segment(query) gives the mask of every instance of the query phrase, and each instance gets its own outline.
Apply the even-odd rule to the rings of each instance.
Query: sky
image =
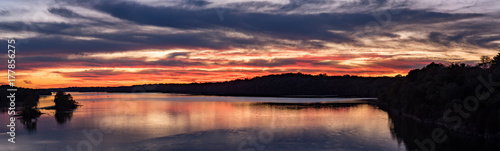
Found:
[[[477,64],[481,56],[494,56],[500,52],[500,1],[496,0],[275,0],[130,0],[117,1],[96,0],[2,0],[0,7],[0,40],[0,47],[7,48],[7,39],[16,39],[16,86],[33,88],[51,88],[75,86],[124,86],[138,84],[209,82],[222,81],[266,75],[293,72],[312,74],[375,76],[393,76],[399,74],[406,75],[411,69],[420,68],[432,62],[446,63],[455,62]],[[7,73],[3,72],[1,84],[7,84]],[[3,67],[7,66],[7,61],[1,61]],[[7,60],[6,48],[3,59]]]

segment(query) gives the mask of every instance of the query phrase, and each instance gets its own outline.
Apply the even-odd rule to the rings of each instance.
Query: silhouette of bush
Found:
[[[79,106],[77,102],[75,101],[71,95],[72,94],[66,94],[66,93],[62,91],[58,91],[55,96],[54,103],[55,101],[55,109],[58,110],[70,110],[75,109]]]

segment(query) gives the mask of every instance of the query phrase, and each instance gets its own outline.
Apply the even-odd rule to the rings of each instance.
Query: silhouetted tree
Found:
[[[35,89],[31,89],[15,87],[11,87],[8,85],[4,85],[0,86],[0,95],[3,96],[8,96],[12,93],[6,90],[9,89],[17,89],[16,94],[15,92],[16,102],[15,100],[16,107],[36,107],[39,100],[39,95]],[[8,107],[10,103],[11,102],[9,98],[5,97],[0,97],[0,107]]]
[[[487,135],[498,135],[500,128],[500,122],[498,109],[500,108],[500,95],[498,92],[499,87],[495,87],[498,93],[492,93],[486,98],[479,99],[479,108],[474,111],[468,111],[471,117],[461,119],[462,121],[459,126],[452,125],[455,123],[447,123],[443,121],[444,112],[450,109],[454,109],[453,106],[464,104],[463,100],[470,96],[477,96],[477,87],[483,85],[477,77],[492,77],[487,81],[500,82],[500,69],[498,69],[498,64],[500,57],[500,53],[490,61],[484,57],[480,58],[486,63],[491,63],[491,67],[487,68],[479,66],[472,66],[462,63],[452,63],[447,66],[434,62],[421,69],[417,69],[411,70],[405,78],[392,84],[386,91],[379,96],[379,104],[382,108],[403,113],[425,121],[429,121],[445,123],[447,127],[455,127],[457,131]]]
[[[56,110],[70,110],[75,109],[78,107],[78,103],[75,101],[71,95],[72,94],[66,94],[66,93],[62,91],[58,91],[55,96],[54,103],[55,101],[55,106]]]
[[[491,65],[492,59],[488,56],[481,56],[480,61],[480,63],[478,64],[481,68],[486,69],[490,67]]]
[[[268,75],[251,78],[239,79],[223,82],[202,83],[180,84],[159,84],[153,89],[146,90],[150,92],[183,93],[187,94],[206,95],[244,96],[276,96],[323,95],[343,97],[376,97],[392,83],[395,82],[396,78],[386,77],[369,77],[347,76],[329,76],[325,74],[314,75],[299,73],[284,73],[282,74]],[[68,91],[97,92],[95,91],[120,92],[137,92],[135,90],[147,85],[138,85],[136,86],[110,87],[89,87],[79,88],[77,87],[62,89]]]
[[[493,58],[490,62],[491,66],[491,68],[498,69],[500,70],[499,67],[500,69],[500,53],[494,57]]]

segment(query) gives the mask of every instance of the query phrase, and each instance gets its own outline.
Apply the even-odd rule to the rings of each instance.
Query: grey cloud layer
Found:
[[[326,43],[342,43],[358,46],[365,46],[360,41],[361,37],[353,36],[356,32],[355,27],[363,28],[371,22],[376,22],[378,16],[387,21],[385,14],[390,13],[390,21],[387,26],[381,27],[383,31],[371,33],[374,37],[387,37],[396,39],[401,37],[392,30],[399,26],[408,26],[410,31],[414,27],[429,25],[437,25],[446,23],[449,25],[421,32],[429,34],[423,39],[414,38],[413,41],[431,43],[447,47],[451,47],[454,43],[458,43],[490,49],[500,49],[500,43],[493,43],[500,40],[497,22],[490,19],[497,19],[485,13],[453,13],[439,12],[432,9],[411,9],[411,2],[394,5],[394,1],[382,0],[363,0],[350,3],[342,3],[334,1],[316,0],[312,1],[298,0],[292,0],[287,4],[281,4],[270,2],[256,2],[230,3],[220,8],[213,8],[214,2],[201,0],[180,1],[174,6],[152,6],[137,2],[83,1],[76,0],[72,1],[61,1],[59,6],[46,8],[51,15],[63,18],[68,22],[55,22],[33,23],[36,29],[37,36],[21,39],[29,43],[22,46],[25,53],[34,55],[51,53],[64,55],[85,52],[107,52],[146,49],[170,49],[174,48],[223,50],[240,48],[247,49],[264,49],[269,46],[284,48],[306,49],[312,51],[319,49],[330,49]],[[313,9],[314,6],[336,4],[341,8],[373,8],[373,11],[367,10],[345,13],[334,12],[330,13],[296,13],[306,8]],[[22,21],[12,22],[0,22],[0,31],[22,32],[27,30],[22,27],[26,24]],[[81,7],[97,11],[115,18],[120,21],[111,21],[92,16],[88,16],[83,12],[76,11],[71,7]],[[180,33],[167,33],[124,30],[122,29],[140,28],[145,26],[150,26],[180,31]],[[241,33],[251,36],[246,38],[227,36],[229,32]],[[266,7],[273,8],[268,11],[248,11],[253,9]],[[1,10],[0,16],[15,15],[6,10]],[[101,32],[101,28],[119,30],[116,32]],[[172,58],[185,56],[189,54],[173,54]],[[296,41],[296,44],[287,43],[286,40]],[[469,19],[474,21],[468,22],[458,22]],[[256,60],[255,65],[263,64]],[[91,39],[83,39],[78,37],[86,37]],[[328,32],[331,30],[340,32]],[[286,62],[291,60],[280,60]]]

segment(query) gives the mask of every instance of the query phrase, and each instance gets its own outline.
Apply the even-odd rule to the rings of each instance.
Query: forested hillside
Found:
[[[379,98],[379,105],[391,111],[396,111],[423,121],[438,123],[454,130],[464,132],[491,137],[498,135],[500,127],[500,54],[492,59],[483,59],[483,63],[474,66],[456,63],[446,66],[442,64],[432,63],[421,69],[411,70],[406,78],[400,79],[395,82],[387,89],[386,93],[381,94]]]

